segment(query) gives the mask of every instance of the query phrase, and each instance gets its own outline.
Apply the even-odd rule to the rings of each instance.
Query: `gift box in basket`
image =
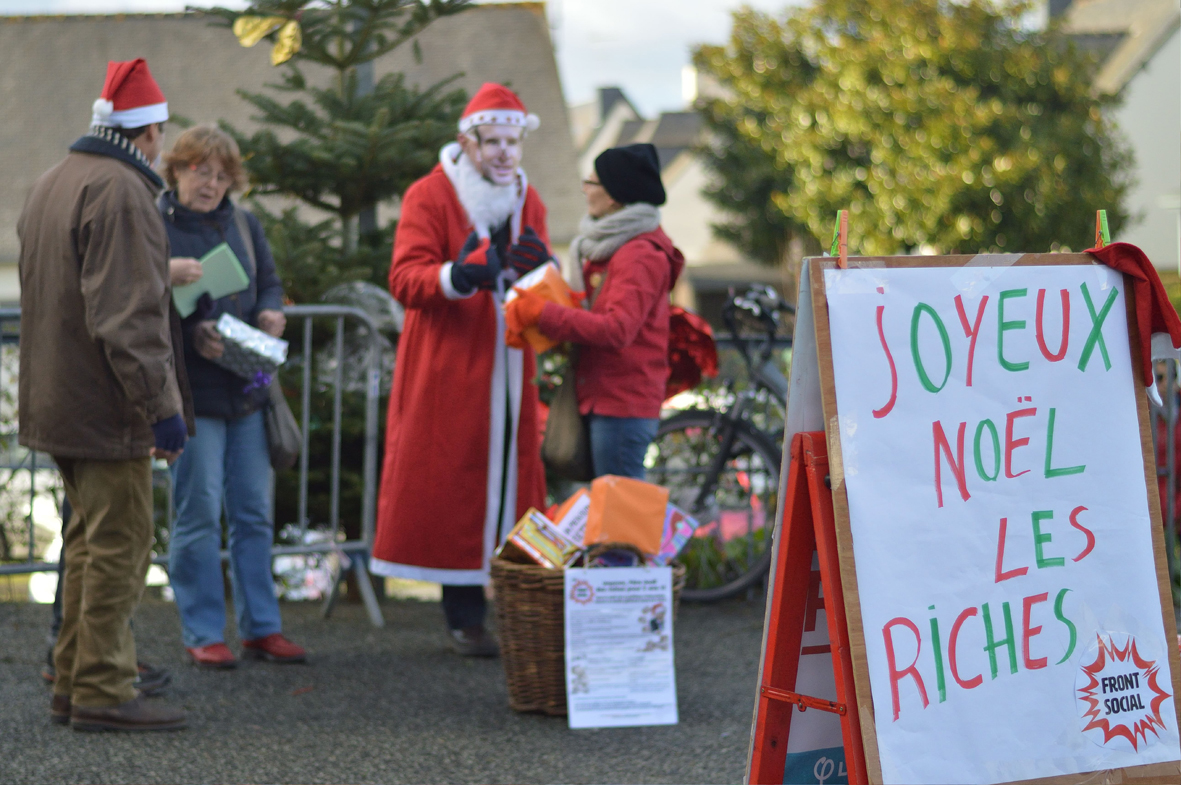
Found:
[[[215,362],[247,380],[259,382],[259,386],[266,386],[286,359],[288,351],[288,342],[265,333],[228,314],[223,314],[216,323],[216,329],[222,339],[225,348],[223,354]],[[260,381],[261,375],[266,377],[266,383]]]
[[[586,524],[585,545],[607,542],[622,542],[632,544],[649,557],[660,552],[669,497],[668,489],[633,478],[607,475],[595,479],[591,484],[589,512]]]

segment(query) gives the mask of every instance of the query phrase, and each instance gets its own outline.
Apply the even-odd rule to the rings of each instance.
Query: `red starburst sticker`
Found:
[[[585,605],[590,603],[594,598],[594,590],[592,585],[586,580],[579,579],[574,581],[571,587],[570,597],[574,602]]]
[[[1166,729],[1166,715],[1162,714],[1161,707],[1172,695],[1161,686],[1161,680],[1168,684],[1167,672],[1162,673],[1159,663],[1140,655],[1134,636],[1120,633],[1099,633],[1091,651],[1085,658],[1076,677],[1075,688],[1083,733],[1100,746],[1136,752],[1159,741],[1160,732]]]

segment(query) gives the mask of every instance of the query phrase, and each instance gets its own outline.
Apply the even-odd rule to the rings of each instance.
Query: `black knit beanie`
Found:
[[[606,149],[595,159],[594,166],[602,185],[615,201],[625,204],[643,202],[658,206],[666,202],[666,195],[660,176],[660,165],[656,149],[652,144],[642,143]]]

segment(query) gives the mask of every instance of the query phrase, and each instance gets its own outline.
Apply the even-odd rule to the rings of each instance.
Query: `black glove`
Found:
[[[456,263],[451,266],[451,282],[454,289],[461,294],[465,295],[476,290],[493,290],[495,283],[498,272],[487,265],[471,263],[460,264]]]
[[[156,423],[151,426],[153,432],[156,449],[167,452],[174,453],[181,451],[187,439],[187,427],[181,415],[177,414]]]
[[[509,264],[519,275],[523,275],[543,264],[551,258],[551,254],[545,244],[532,227],[526,226],[516,243],[507,250],[507,260]]]
[[[463,264],[468,256],[480,245],[481,241],[479,236],[476,231],[472,231],[466,239],[464,244],[459,252],[455,261],[456,264]]]
[[[476,290],[494,290],[501,267],[498,255],[488,239],[481,240],[474,231],[466,241],[451,269],[451,280],[453,288],[458,292],[465,295]],[[468,258],[479,260],[467,263]]]

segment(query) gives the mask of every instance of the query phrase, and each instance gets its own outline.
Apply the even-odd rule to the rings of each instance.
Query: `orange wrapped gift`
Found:
[[[569,286],[562,277],[557,266],[552,262],[548,262],[518,279],[505,298],[506,305],[517,297],[516,288],[527,289],[549,301],[567,307],[572,307],[574,303]],[[536,325],[523,329],[522,336],[538,354],[545,352],[557,345],[558,341],[552,340],[542,334]]]
[[[660,550],[669,495],[669,491],[665,488],[635,479],[610,475],[596,478],[591,484],[589,513],[586,526],[585,544],[608,542],[624,542],[634,545],[647,554],[655,554]]]

